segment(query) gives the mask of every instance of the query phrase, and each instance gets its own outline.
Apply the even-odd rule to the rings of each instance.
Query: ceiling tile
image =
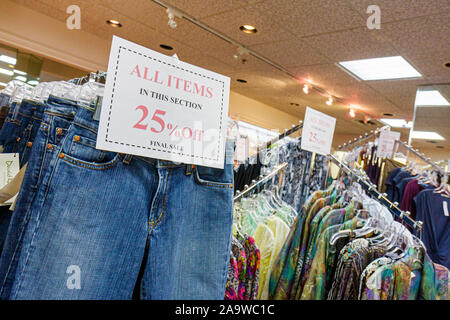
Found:
[[[391,42],[394,47],[403,55],[424,55],[433,52],[440,52],[447,55],[450,51],[450,35],[448,26],[450,19],[450,12],[437,15],[412,19],[402,21],[383,24],[382,29],[375,33]]]
[[[295,66],[301,66],[325,63],[330,62],[316,50],[312,48],[304,41],[300,39],[294,39],[294,40],[275,42],[251,46],[252,49],[265,57],[277,62],[284,67]]]
[[[314,35],[363,26],[367,23],[356,10],[355,10],[344,0],[266,0],[254,6],[258,11],[267,16],[273,17],[277,21],[282,22],[282,26],[297,36],[303,36]]]
[[[174,7],[179,9],[198,19],[221,13],[240,8],[248,4],[248,1],[242,0],[229,0],[225,1],[209,0],[170,0],[166,2]]]
[[[255,10],[255,5],[246,7],[231,11],[218,15],[202,19],[202,22],[225,34],[235,40],[247,46],[269,42],[272,42],[284,40],[288,40],[293,36],[287,31],[280,27],[273,19],[270,14],[264,14]],[[239,27],[246,24],[251,25],[256,27],[258,31],[256,34],[246,34],[239,30]]]
[[[343,31],[305,38],[304,39],[310,46],[315,48],[323,55],[327,57],[334,62],[381,57],[398,55],[398,53],[388,41],[382,39],[378,39],[374,35],[377,31],[370,30],[366,28],[359,28],[357,29]]]

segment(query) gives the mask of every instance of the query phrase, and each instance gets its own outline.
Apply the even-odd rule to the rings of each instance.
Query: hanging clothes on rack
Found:
[[[251,297],[264,300],[268,299],[269,283],[270,275],[275,262],[275,258],[279,253],[284,243],[289,231],[289,227],[293,222],[297,214],[294,209],[281,199],[277,195],[278,188],[273,180],[277,181],[281,178],[276,179],[277,172],[286,169],[286,164],[282,164],[265,177],[256,182],[242,193],[237,194],[235,206],[235,231],[237,237],[250,239],[254,239],[254,243],[259,251],[259,259],[257,264],[259,268],[257,272],[259,276],[256,295]],[[260,191],[250,196],[250,192],[255,192]],[[227,284],[231,284],[230,280]]]
[[[339,181],[335,181],[329,189],[315,192],[308,199],[291,229],[285,244],[276,261],[276,266],[272,272],[269,291],[271,299],[396,299],[450,299],[447,268],[432,263],[422,242],[413,236],[404,226],[393,219],[393,212],[415,228],[421,228],[421,223],[414,221],[377,191],[374,184],[358,173],[357,178],[367,188],[363,188],[355,181],[350,188],[346,187]],[[384,286],[378,277],[381,273],[384,280],[396,283],[397,289],[388,294],[377,295],[370,292],[383,290]],[[383,267],[399,270],[388,275],[378,270]],[[409,271],[414,273],[415,280],[411,282],[402,275]],[[344,171],[352,177],[358,172],[343,166]],[[337,158],[330,156],[333,161],[343,165]],[[389,205],[390,210],[378,200]],[[376,196],[376,200],[368,195]]]

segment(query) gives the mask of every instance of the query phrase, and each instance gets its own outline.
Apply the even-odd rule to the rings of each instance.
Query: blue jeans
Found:
[[[231,244],[233,189],[232,163],[234,145],[227,142],[225,166],[223,170],[197,166],[178,164],[171,162],[98,150],[95,148],[98,122],[93,120],[93,110],[79,107],[72,125],[61,143],[62,149],[57,154],[55,166],[47,170],[50,174],[42,194],[37,194],[31,209],[31,218],[27,228],[11,293],[10,299],[130,299],[136,286],[141,299],[223,299]]]
[[[15,108],[17,104],[16,102],[13,102],[10,108],[7,116],[0,132],[0,145],[4,146],[7,138],[9,138],[15,131],[17,127],[17,126],[14,120],[14,114]]]
[[[23,100],[20,104],[16,105],[14,112],[15,118],[13,114],[13,128],[7,134],[4,138],[4,145],[3,153],[15,153],[19,152],[19,143],[22,136],[23,135],[32,119],[32,117],[35,108],[33,103],[27,100]]]
[[[28,123],[26,128],[20,137],[18,148],[18,152],[20,155],[20,165],[22,166],[28,162],[31,153],[31,149],[34,140],[40,127],[43,118],[43,114],[45,109],[45,105],[34,101],[29,102],[33,107],[33,111],[31,119]]]
[[[74,118],[77,107],[75,104],[56,98],[50,97],[45,106],[45,112],[37,133],[31,148],[31,154],[20,191],[17,199],[15,209],[13,213],[2,253],[0,260],[0,299],[8,299],[13,281],[16,273],[17,265],[25,234],[31,215],[31,210],[33,203],[40,204],[40,199],[35,195],[45,193],[45,187],[48,183],[49,175],[55,163],[60,147],[59,145],[66,133]]]

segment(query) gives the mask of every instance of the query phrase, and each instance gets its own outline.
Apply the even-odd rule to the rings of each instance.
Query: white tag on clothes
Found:
[[[449,216],[448,205],[447,201],[443,201],[443,205],[444,215],[448,217]]]
[[[2,188],[10,182],[12,181],[12,180],[20,170],[19,158],[19,154],[17,153],[1,153],[0,156],[0,188]]]
[[[10,183],[18,173],[20,169],[19,157],[19,153],[0,153],[0,189],[4,187]],[[10,204],[11,202],[10,200],[3,202],[6,204]],[[6,198],[12,198],[9,194]]]

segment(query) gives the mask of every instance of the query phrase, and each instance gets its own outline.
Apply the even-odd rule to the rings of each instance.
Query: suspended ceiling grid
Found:
[[[444,63],[450,61],[450,37],[448,31],[450,16],[450,0],[380,0],[374,1],[381,7],[382,21],[381,30],[369,30],[366,26],[366,7],[375,2],[371,0],[235,0],[227,1],[205,0],[169,0],[168,3],[277,63],[296,75],[299,80],[309,80],[333,94],[359,105],[365,113],[375,118],[380,118],[384,112],[394,113],[395,117],[412,120],[415,92],[418,85],[450,82],[450,69],[442,67]],[[175,18],[179,26],[175,29],[169,28],[167,15],[164,8],[150,0],[81,0],[76,2],[81,8],[83,30],[109,40],[115,34],[165,54],[177,53],[180,59],[232,77],[232,90],[303,119],[306,104],[338,118],[336,133],[357,135],[374,128],[356,123],[348,117],[346,106],[338,104],[330,107],[325,104],[326,98],[316,94],[303,95],[299,82],[252,56],[245,55],[246,63],[233,58],[236,47],[185,20]],[[405,80],[360,82],[337,67],[335,63],[339,61],[387,56],[401,55],[413,64],[424,77],[416,80]],[[66,7],[73,4],[73,0],[15,0],[18,3],[62,21],[67,19]],[[257,26],[258,33],[254,35],[243,34],[238,27],[244,24]],[[104,22],[108,19],[118,19],[123,25],[123,29],[112,28]],[[175,51],[165,51],[158,46],[162,43],[173,46]],[[239,78],[247,80],[246,84],[235,82]],[[298,107],[290,104],[297,103]]]

